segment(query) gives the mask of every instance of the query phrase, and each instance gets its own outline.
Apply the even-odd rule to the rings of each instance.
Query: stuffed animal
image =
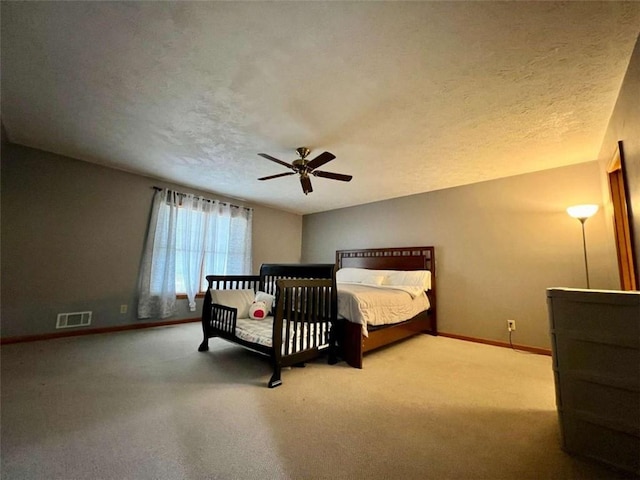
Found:
[[[270,315],[273,310],[275,302],[275,296],[262,291],[258,291],[255,296],[254,301],[257,302],[261,301],[266,303],[267,308],[267,315]]]
[[[251,305],[249,309],[249,316],[251,319],[260,320],[264,319],[267,315],[267,309],[265,301],[254,301]]]

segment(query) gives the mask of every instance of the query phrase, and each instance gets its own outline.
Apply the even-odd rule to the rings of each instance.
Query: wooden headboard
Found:
[[[431,274],[431,288],[427,293],[430,302],[431,330],[433,334],[437,336],[436,303],[436,271],[435,248],[431,246],[383,248],[352,250],[336,250],[336,268],[363,268],[381,270],[429,270]]]
[[[431,270],[432,280],[435,276],[435,254],[433,246],[422,246],[420,247],[380,248],[371,249],[349,250],[340,250],[336,251],[336,265],[338,269],[347,267],[386,270]]]

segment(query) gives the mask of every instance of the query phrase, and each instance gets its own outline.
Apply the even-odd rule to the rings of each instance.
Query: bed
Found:
[[[273,372],[267,386],[271,389],[282,384],[281,373],[282,367],[299,366],[328,352],[330,363],[336,363],[334,328],[337,316],[337,295],[334,264],[263,264],[258,275],[207,276],[208,286],[203,305],[202,318],[203,340],[198,349],[202,352],[209,350],[209,338],[219,337],[271,358]],[[260,318],[251,318],[255,313],[251,307],[257,301],[264,301],[266,315]]]
[[[337,250],[336,255],[336,267],[340,279],[340,269],[364,269],[378,271],[396,271],[400,272],[429,271],[429,287],[424,293],[428,302],[424,309],[420,309],[417,313],[409,311],[406,317],[393,318],[391,324],[373,325],[362,323],[362,319],[349,318],[355,316],[354,310],[348,306],[350,295],[360,295],[365,291],[374,296],[377,289],[382,292],[383,288],[367,288],[380,282],[375,280],[361,286],[341,282],[337,283],[338,299],[338,320],[336,326],[337,354],[351,366],[357,368],[362,368],[364,353],[396,342],[420,333],[427,333],[437,336],[435,257],[434,247],[430,246],[416,247],[384,248],[353,250]],[[370,298],[366,300],[367,305],[374,301]],[[386,310],[391,313],[396,307]]]

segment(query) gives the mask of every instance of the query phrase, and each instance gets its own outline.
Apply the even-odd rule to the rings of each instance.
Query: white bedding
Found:
[[[240,338],[251,343],[255,343],[272,348],[273,316],[269,316],[262,320],[256,320],[248,318],[242,319],[237,319],[236,326],[235,335]],[[316,333],[316,343],[323,347],[328,346],[328,338],[323,338],[320,330],[319,325],[315,332],[310,324],[304,324],[300,322],[297,327],[296,344],[295,348],[290,349],[290,351],[300,351],[308,348],[307,341],[307,330],[302,328],[311,328],[311,334]],[[295,330],[292,323],[290,326],[290,344],[293,347],[294,335]],[[283,344],[282,353],[286,354],[284,342],[286,339],[285,325],[283,325]],[[328,330],[324,335],[328,337]]]
[[[368,336],[368,325],[375,326],[399,323],[409,319],[429,308],[429,301],[424,291],[417,292],[407,290],[397,286],[383,286],[366,285],[359,283],[338,283],[338,317],[362,325],[363,335]]]

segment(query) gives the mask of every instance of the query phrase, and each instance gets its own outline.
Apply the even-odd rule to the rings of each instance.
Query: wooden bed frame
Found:
[[[427,293],[430,304],[430,309],[417,315],[409,320],[396,324],[368,329],[369,337],[363,337],[361,325],[347,320],[338,320],[337,327],[338,354],[351,366],[357,368],[362,368],[362,359],[364,353],[401,340],[420,333],[427,333],[437,336],[435,251],[433,246],[422,246],[420,247],[385,248],[353,250],[336,250],[336,265],[337,269],[348,267],[384,270],[431,270],[431,289]]]

